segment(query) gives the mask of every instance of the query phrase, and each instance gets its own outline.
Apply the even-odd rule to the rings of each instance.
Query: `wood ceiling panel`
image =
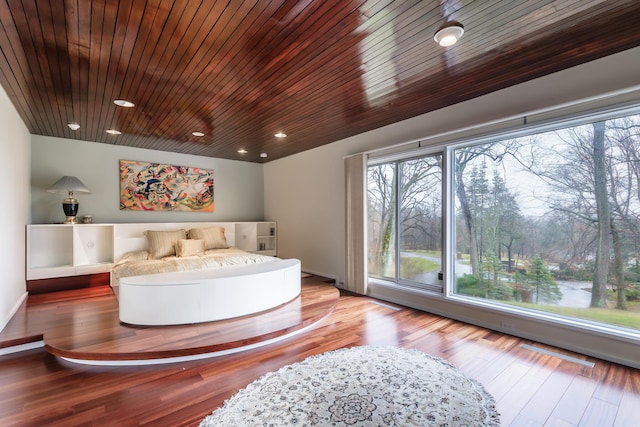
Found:
[[[227,8],[216,23],[220,28],[205,39],[198,50],[194,53],[193,57],[198,59],[193,66],[186,69],[184,78],[174,79],[175,83],[190,82],[189,86],[178,92],[178,96],[171,99],[174,107],[183,110],[192,110],[192,114],[182,116],[186,118],[191,118],[191,120],[174,121],[170,118],[162,132],[170,132],[174,128],[180,129],[181,125],[195,123],[193,130],[198,130],[210,135],[213,129],[211,114],[212,106],[212,100],[217,96],[217,90],[220,86],[211,80],[211,76],[216,76],[224,73],[229,65],[233,63],[229,58],[233,53],[239,38],[249,30],[252,25],[262,25],[256,22],[257,15],[263,12],[262,7],[270,4],[266,2],[251,3],[246,1],[237,9]],[[188,136],[188,132],[183,132],[182,135],[176,133],[175,137]],[[233,28],[234,37],[230,37],[231,32],[228,28]],[[173,90],[166,94],[171,95]]]
[[[36,86],[38,82],[42,82],[45,78],[42,74],[42,69],[38,61],[37,51],[33,45],[32,38],[30,32],[30,26],[24,10],[21,6],[20,2],[10,0],[7,4],[3,3],[3,7],[10,7],[7,13],[3,12],[1,17],[6,18],[6,24],[3,19],[3,26],[12,39],[11,49],[15,50],[18,56],[22,56],[25,60],[18,63],[9,65],[15,67],[20,67],[20,72],[26,77],[22,84],[22,91],[33,95],[27,101],[27,105],[32,108],[35,114],[34,119],[39,122],[39,128],[48,134],[55,132],[52,127],[53,117],[49,117],[55,112],[51,110],[47,92]],[[20,96],[16,91],[11,91],[9,95]],[[43,115],[46,120],[41,120]],[[4,44],[3,46],[3,52],[5,52]],[[19,45],[14,45],[18,41]]]
[[[51,136],[257,162],[267,161],[257,155],[264,151],[273,160],[398,121],[629,48],[640,45],[640,2],[628,0],[571,0],[451,1],[431,0],[394,2],[386,0],[173,1],[151,0],[0,0],[0,81],[31,133]],[[433,32],[450,19],[465,24],[465,34],[457,45],[445,49],[433,43]],[[134,109],[123,109],[112,104],[118,97],[136,102]],[[123,134],[115,137],[104,133],[107,128],[119,129]],[[283,141],[273,137],[276,131],[284,131],[290,136]],[[65,124],[79,122],[81,129],[73,133]],[[204,138],[193,137],[192,131],[205,132]],[[246,148],[250,154],[238,155],[237,149]]]
[[[33,94],[29,91],[25,91],[30,80],[30,76],[25,75],[24,70],[28,70],[26,59],[10,12],[5,1],[0,2],[0,3],[0,23],[0,49],[3,57],[0,63],[1,80],[8,88],[14,88],[14,90],[7,90],[8,95],[28,128],[43,132],[38,122],[35,118],[35,110],[42,105],[41,100],[32,98]],[[14,45],[18,49],[13,49]]]
[[[334,3],[326,2],[327,10],[321,10],[322,14],[318,14],[319,20],[305,20],[299,34],[289,34],[279,35],[276,40],[281,41],[276,52],[288,51],[287,57],[280,55],[274,58],[273,52],[263,48],[257,61],[246,73],[242,74],[238,82],[241,87],[237,95],[228,97],[221,102],[220,107],[224,112],[222,118],[241,124],[242,118],[233,113],[246,108],[258,107],[255,117],[254,130],[262,128],[261,120],[265,118],[268,113],[267,109],[273,106],[280,110],[286,102],[282,97],[287,98],[294,95],[297,91],[296,85],[306,79],[310,79],[309,75],[323,69],[327,64],[327,55],[331,52],[337,41],[349,35],[350,31],[340,32],[340,28],[336,28],[337,24],[330,19],[332,13],[339,12],[345,7],[343,2]],[[304,37],[308,34],[313,34],[318,32],[330,32],[333,36],[314,46]],[[326,84],[314,78],[312,82],[318,90],[325,93],[329,89]],[[265,130],[266,135],[272,137],[286,122],[276,128]],[[287,59],[277,68],[272,65],[275,61]],[[295,54],[294,49],[303,46],[305,47]],[[309,104],[314,104],[314,100],[309,99]],[[290,77],[293,73],[297,74],[295,78]],[[305,114],[303,109],[299,114]],[[290,61],[293,56],[296,60]],[[273,44],[273,39],[268,42]],[[254,82],[260,82],[257,86]],[[226,86],[227,82],[222,83]]]

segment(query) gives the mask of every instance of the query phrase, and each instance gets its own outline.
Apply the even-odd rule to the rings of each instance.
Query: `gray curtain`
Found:
[[[367,154],[357,154],[345,158],[345,216],[345,228],[346,232],[345,253],[345,289],[360,294],[366,294],[367,286],[366,223],[366,186]]]

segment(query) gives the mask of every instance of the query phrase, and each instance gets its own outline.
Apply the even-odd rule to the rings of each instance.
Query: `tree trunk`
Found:
[[[596,258],[595,262],[593,283],[590,307],[606,307],[606,289],[610,259],[610,214],[606,176],[605,146],[604,142],[605,126],[605,122],[598,122],[593,124],[594,131],[593,140],[594,187],[595,198],[597,211],[597,224],[598,228],[596,246]]]
[[[614,258],[613,266],[614,268],[614,273],[616,284],[616,292],[617,296],[616,309],[626,310],[626,303],[625,286],[623,269],[622,248],[622,243],[614,220],[612,218],[611,223],[611,233],[613,246]]]
[[[470,260],[472,268],[472,274],[482,280],[481,274],[478,250],[478,242],[472,215],[466,194],[466,192],[462,178],[462,173],[461,168],[457,167],[456,170],[456,191],[463,215],[470,243]]]
[[[513,243],[513,239],[510,239],[509,245],[505,245],[507,249],[507,272],[512,274],[513,270],[512,249]]]
[[[393,175],[390,194],[387,221],[382,230],[383,234],[382,239],[382,249],[381,253],[382,257],[383,275],[386,275],[390,274],[391,267],[395,268],[394,264],[396,259],[395,254],[395,246],[391,243],[394,243],[396,217],[397,207],[396,208],[397,170]]]

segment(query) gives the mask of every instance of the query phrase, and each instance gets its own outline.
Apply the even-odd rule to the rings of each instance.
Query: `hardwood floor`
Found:
[[[90,426],[193,426],[241,388],[264,374],[312,355],[344,347],[363,345],[392,345],[417,349],[445,359],[484,384],[496,399],[503,426],[638,426],[640,402],[640,371],[558,349],[411,309],[378,302],[370,298],[343,294],[338,300],[332,313],[311,330],[274,344],[240,353],[195,361],[151,366],[123,366],[113,367],[78,365],[58,358],[39,348],[0,357],[0,426]],[[94,288],[31,297],[26,306],[32,330],[22,326],[23,334],[37,336],[37,329],[51,324],[47,312],[68,312],[80,320],[94,301],[115,298]],[[593,368],[525,348],[522,343],[594,363]],[[13,332],[6,329],[0,335],[0,339],[17,341],[17,326],[12,326]],[[330,285],[311,277],[304,283],[315,286],[320,293]],[[81,334],[89,326],[80,321],[75,326]],[[185,340],[199,340],[196,333]]]
[[[188,325],[164,326],[157,327],[124,325],[119,322],[117,302],[110,293],[83,304],[81,312],[72,299],[63,304],[57,304],[58,309],[54,316],[55,320],[59,324],[52,327],[48,325],[44,338],[46,350],[51,354],[84,363],[112,364],[163,362],[170,359],[181,361],[192,356],[199,357],[206,354],[238,351],[249,346],[259,346],[265,343],[282,339],[310,328],[330,314],[339,298],[339,290],[321,283],[305,283],[298,298],[276,308],[256,314],[225,320]]]

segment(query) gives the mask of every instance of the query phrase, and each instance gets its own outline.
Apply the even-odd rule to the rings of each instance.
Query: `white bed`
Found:
[[[175,272],[122,278],[119,287],[119,317],[123,323],[138,325],[173,325],[205,322],[226,319],[256,313],[277,307],[294,299],[300,294],[300,262],[295,258],[264,263],[204,270]]]
[[[193,223],[147,224],[129,224],[114,237],[114,257],[117,261],[111,270],[111,285],[117,288],[121,322],[138,325],[169,325],[194,323],[218,320],[250,314],[270,309],[291,301],[300,294],[300,261],[295,259],[284,260],[274,257],[241,251],[232,247],[234,242],[233,225],[228,223]]]

